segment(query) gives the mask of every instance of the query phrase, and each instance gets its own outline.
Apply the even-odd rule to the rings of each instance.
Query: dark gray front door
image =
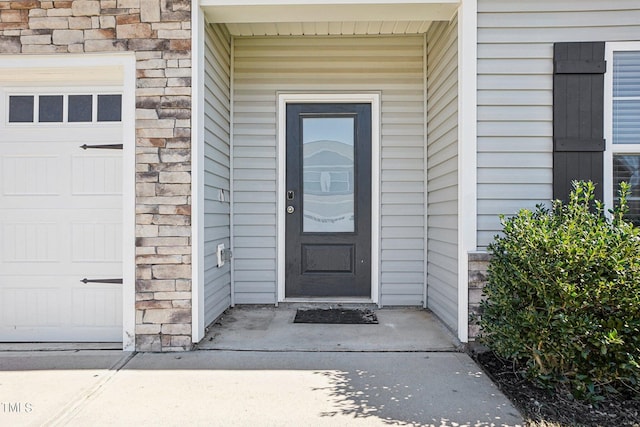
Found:
[[[286,199],[286,274],[285,281],[286,297],[369,297],[371,293],[371,104],[287,104]]]

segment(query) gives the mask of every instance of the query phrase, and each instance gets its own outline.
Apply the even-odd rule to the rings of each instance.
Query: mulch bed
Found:
[[[596,406],[575,400],[566,392],[556,392],[538,387],[515,372],[511,362],[498,358],[492,352],[474,353],[474,358],[497,385],[521,412],[530,426],[627,426],[640,427],[640,396],[631,394],[625,396],[618,396],[606,398]]]
[[[307,323],[330,324],[378,324],[377,316],[374,312],[368,309],[298,309],[293,323]]]

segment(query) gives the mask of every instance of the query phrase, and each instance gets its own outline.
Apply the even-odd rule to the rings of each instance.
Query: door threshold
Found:
[[[378,307],[378,304],[374,303],[371,298],[351,297],[338,297],[334,298],[321,297],[317,298],[286,298],[277,305],[291,305],[289,306],[298,305],[336,305],[341,306],[360,305],[373,306]]]

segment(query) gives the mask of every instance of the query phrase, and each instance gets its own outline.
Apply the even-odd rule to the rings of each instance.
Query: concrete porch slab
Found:
[[[274,351],[381,352],[454,351],[461,345],[431,312],[416,308],[386,308],[375,310],[380,324],[361,325],[293,324],[296,307],[248,306],[237,306],[226,313],[209,329],[205,337],[198,345],[198,349],[217,350],[262,351]]]

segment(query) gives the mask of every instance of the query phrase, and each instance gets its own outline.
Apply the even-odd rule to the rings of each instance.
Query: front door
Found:
[[[341,104],[288,104],[286,115],[286,256],[285,295],[290,298],[321,297],[371,297],[371,103]]]

